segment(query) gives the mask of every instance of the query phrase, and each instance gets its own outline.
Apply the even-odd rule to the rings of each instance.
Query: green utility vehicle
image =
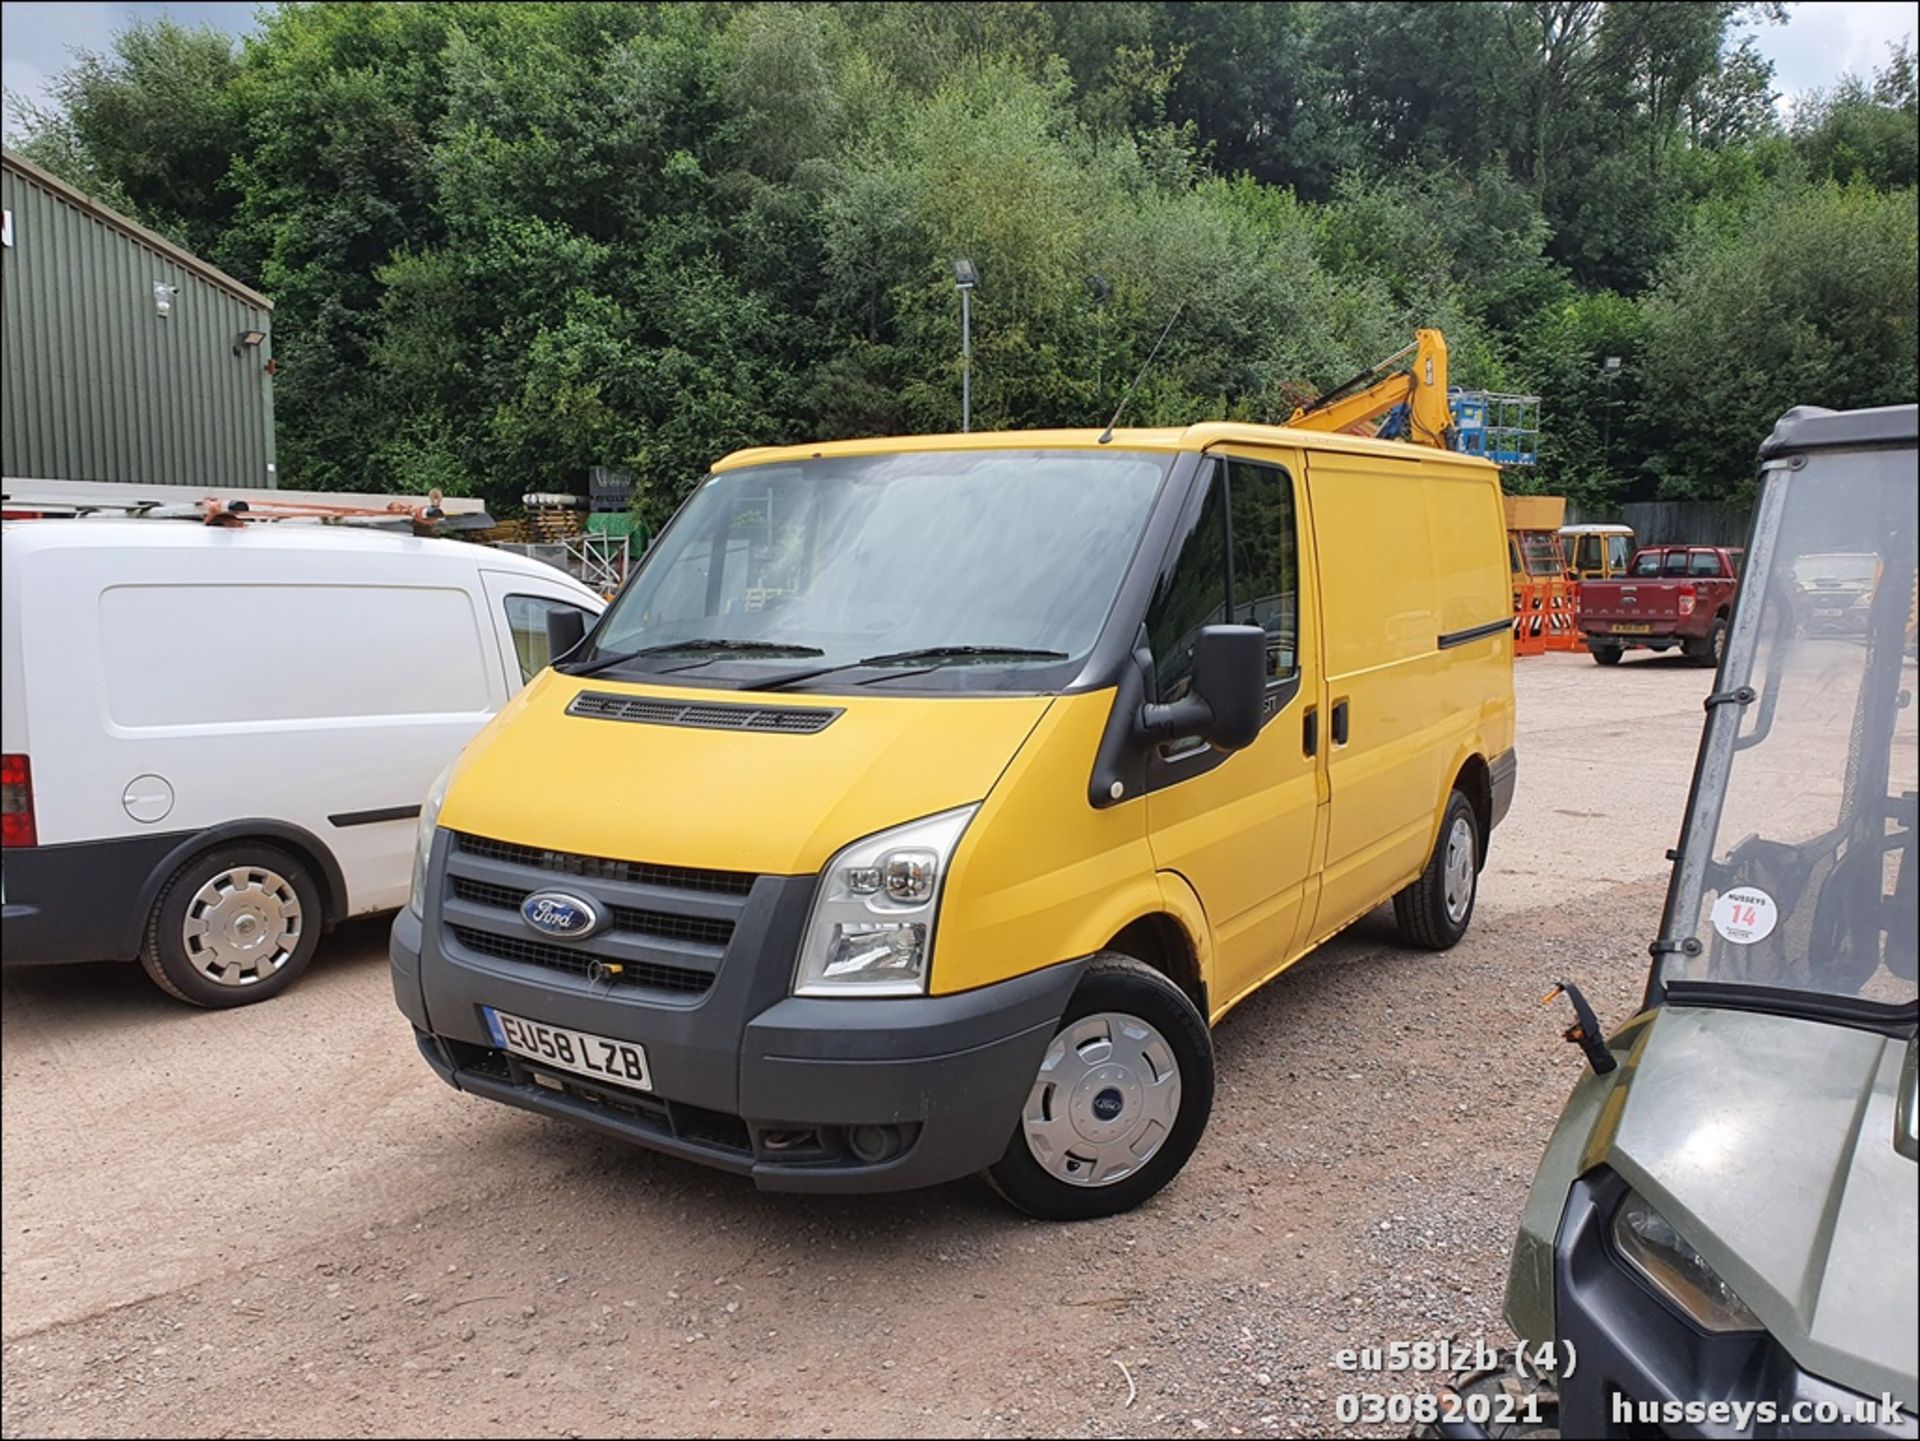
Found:
[[[1712,692],[1643,1009],[1608,1039],[1570,986],[1589,1071],[1576,1085],[1533,1182],[1511,1263],[1505,1312],[1534,1374],[1478,1374],[1442,1396],[1441,1436],[1914,1436],[1920,1289],[1916,1224],[1916,788],[1920,781],[1915,705],[1916,407],[1847,412],[1794,409],[1761,448],[1761,493],[1741,592]],[[1855,634],[1835,634],[1802,625],[1804,556],[1874,556],[1872,591]]]

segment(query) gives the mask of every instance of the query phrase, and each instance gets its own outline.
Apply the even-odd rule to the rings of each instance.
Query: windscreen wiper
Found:
[[[825,654],[820,648],[805,645],[725,638],[691,639],[648,646],[607,656],[582,666],[568,667],[565,673],[578,676],[592,674],[619,664],[650,656],[689,652],[711,651],[724,653],[791,657],[818,656]]]
[[[1064,660],[1069,658],[1065,653],[1049,650],[1010,646],[949,645],[924,648],[866,657],[856,661],[813,668],[776,677],[749,687],[756,690],[777,690],[840,671],[913,662],[930,662],[915,673],[935,668],[938,662],[951,659],[972,660],[1003,658],[1018,660]]]
[[[861,666],[872,666],[919,661],[934,661],[951,658],[1003,657],[1017,659],[1067,660],[1068,654],[1052,650],[1000,645],[942,645],[866,657],[855,663]]]

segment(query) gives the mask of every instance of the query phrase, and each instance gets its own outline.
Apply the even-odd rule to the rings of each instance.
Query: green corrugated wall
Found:
[[[1,250],[4,321],[0,336],[5,389],[0,394],[0,471],[5,477],[258,488],[275,484],[271,376],[270,308],[230,288],[26,171],[9,154],[0,170],[0,201],[9,213],[10,244]],[[248,329],[269,333],[267,342],[234,355],[235,338]],[[170,315],[158,314],[155,284],[172,285]]]

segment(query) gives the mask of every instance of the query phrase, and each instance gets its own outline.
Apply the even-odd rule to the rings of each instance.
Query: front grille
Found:
[[[467,949],[496,958],[541,966],[586,978],[597,960],[605,960],[572,948],[453,925],[449,932]],[[715,976],[709,971],[620,958],[616,963],[623,968],[612,983],[691,995],[705,993],[712,985]]]
[[[542,849],[462,833],[456,837],[458,851],[483,858],[586,878],[650,885],[664,888],[743,896],[749,894],[756,878],[755,874],[631,862]]]
[[[484,905],[517,910],[528,892],[456,876],[452,878],[453,893],[461,899]]]
[[[566,708],[569,716],[660,725],[806,735],[820,732],[844,712],[839,708],[811,707],[766,707],[740,704],[681,702],[583,690]]]
[[[674,915],[647,909],[611,906],[611,930],[633,932],[659,938],[724,948],[731,939],[735,924],[730,920]],[[522,903],[531,892],[455,875],[451,880],[453,896],[475,904],[518,912]]]

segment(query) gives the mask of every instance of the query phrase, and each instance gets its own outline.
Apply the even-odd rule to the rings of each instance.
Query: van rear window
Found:
[[[99,611],[109,712],[114,723],[128,727],[333,719],[382,715],[485,713],[489,696],[477,619],[466,591],[438,587],[243,584],[237,585],[122,585],[102,592]]]

